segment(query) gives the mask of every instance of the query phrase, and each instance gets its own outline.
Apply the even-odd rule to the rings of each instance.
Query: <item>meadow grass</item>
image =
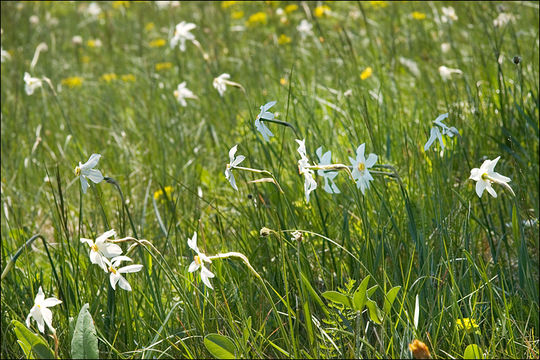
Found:
[[[462,358],[467,345],[477,344],[486,358],[539,358],[538,262],[539,258],[539,19],[538,2],[441,3],[437,2],[184,2],[161,9],[153,2],[100,2],[101,14],[90,16],[84,2],[1,2],[2,48],[11,55],[1,66],[1,205],[2,272],[14,254],[23,247],[17,261],[2,279],[1,358],[23,358],[11,320],[25,321],[39,287],[63,303],[51,309],[59,343],[58,357],[69,358],[74,321],[86,302],[98,335],[100,356],[108,358],[205,358],[213,356],[202,340],[209,334],[221,334],[233,341],[238,358],[411,358],[409,345],[416,338],[425,343],[434,358]],[[366,152],[379,155],[370,188],[363,194],[343,170],[335,179],[341,194],[325,193],[321,176],[308,204],[304,196],[304,177],[298,174],[297,139],[305,139],[308,158],[316,165],[315,149],[331,150],[333,163],[349,164],[359,144],[366,143]],[[111,289],[108,275],[89,261],[88,248],[79,238],[94,238],[113,228],[120,238],[130,237],[152,243],[139,245],[128,255],[144,270],[126,276],[133,290]],[[477,196],[469,170],[501,155],[496,171],[512,179],[510,184],[516,196],[494,183],[498,197]],[[188,267],[195,255],[186,242],[197,231],[198,245],[208,256],[235,251],[244,255],[260,278],[238,257],[215,259],[207,266],[214,274],[211,290]],[[250,182],[269,175],[234,169],[238,191],[234,190],[224,176],[229,149],[235,145],[246,158],[241,166],[269,171],[284,192],[271,182]],[[103,155],[97,167],[107,178],[84,193],[73,169],[95,152]],[[448,112],[447,125],[459,129],[459,136],[445,137],[444,153],[437,141],[428,151],[423,151],[435,117]],[[253,125],[260,106],[274,100],[275,118],[294,127],[265,122],[275,135],[266,143]],[[329,299],[328,290],[352,296],[365,277],[370,306],[362,311]],[[192,22],[199,46],[187,40],[184,52],[168,45],[175,26],[180,21]],[[50,78],[30,96],[25,93],[23,73]],[[173,91],[181,81],[197,96],[184,107],[174,98]],[[242,88],[229,86],[222,97],[211,84],[223,72]],[[444,81],[438,69],[442,65],[463,71]],[[303,38],[297,27],[304,18],[313,25],[312,34]],[[458,20],[443,21],[443,6],[454,6]],[[456,323],[471,318],[479,327],[464,331]],[[390,289],[399,287],[393,306],[384,305]],[[37,45],[43,42],[48,46],[31,67]],[[512,15],[513,21],[493,25],[501,13]],[[124,251],[134,242],[120,243]],[[78,34],[83,42],[71,41]]]

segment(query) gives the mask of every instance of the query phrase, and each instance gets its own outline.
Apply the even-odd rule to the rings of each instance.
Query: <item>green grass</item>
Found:
[[[163,10],[150,2],[130,3],[127,7],[101,2],[102,14],[96,20],[84,13],[85,3],[1,3],[2,48],[12,55],[1,67],[1,184],[2,270],[30,237],[40,235],[21,255],[2,281],[2,358],[23,358],[11,321],[25,321],[39,287],[64,302],[52,309],[61,358],[70,357],[72,321],[86,302],[98,333],[100,356],[110,358],[211,358],[203,337],[216,332],[233,340],[240,358],[344,358],[358,357],[411,358],[408,344],[417,338],[427,344],[434,358],[462,358],[467,345],[478,344],[487,358],[537,358],[539,354],[539,87],[538,2],[416,3],[325,2],[332,13],[314,18],[315,2],[245,2],[225,8],[216,2],[189,2]],[[394,177],[376,174],[364,196],[343,171],[335,178],[341,194],[326,194],[322,177],[317,176],[318,187],[306,204],[294,133],[289,127],[266,123],[275,136],[266,144],[253,125],[260,105],[276,99],[276,119],[290,123],[306,141],[307,155],[316,164],[315,149],[332,150],[332,162],[348,164],[359,144],[366,143],[366,154],[378,154],[377,165],[390,165],[397,171]],[[147,239],[158,251],[140,246],[129,255],[145,269],[126,276],[134,291],[112,290],[107,274],[89,261],[87,246],[79,238],[95,238],[113,227],[120,237]],[[375,322],[367,308],[362,314],[321,295],[329,290],[351,295],[369,274],[368,295],[382,311],[386,292],[400,285],[394,305]],[[195,253],[186,244],[196,230],[199,235],[199,248],[209,255],[233,251],[243,253],[261,277],[260,281],[239,258],[217,259],[207,266],[215,275],[212,291],[203,285],[198,272],[187,271]],[[469,170],[501,155],[496,171],[510,178],[516,198],[496,184],[497,199],[486,193],[478,199]],[[268,176],[234,169],[239,192],[232,189],[224,175],[229,149],[236,144],[246,159],[241,166],[270,171],[284,191],[280,193],[274,184],[248,182]],[[103,181],[83,195],[73,169],[95,152],[103,155],[97,168],[119,185]],[[460,136],[447,138],[443,156],[437,142],[424,153],[433,119],[448,111],[447,125],[459,128]],[[197,24],[193,32],[201,48],[188,41],[185,52],[169,48],[169,35],[180,20]],[[230,86],[222,98],[212,86],[213,79],[225,72],[246,91]],[[23,76],[49,77],[54,91],[46,83],[31,96],[25,94]],[[183,80],[198,98],[181,107],[172,93]],[[303,18],[312,22],[314,35],[302,40],[296,28]],[[479,331],[464,332],[455,325],[460,318],[474,318]],[[440,23],[442,6],[454,6],[458,21]],[[443,82],[438,70],[441,64],[464,72]],[[267,14],[267,23],[246,26],[247,19],[259,10]],[[513,14],[515,21],[496,28],[492,22],[502,12]],[[61,81],[74,75],[85,79],[80,87],[71,88]],[[171,185],[175,191],[154,202],[154,192]],[[48,44],[31,70],[35,49],[40,42]],[[294,12],[277,15],[288,3],[300,5]],[[167,41],[164,47],[149,47],[150,41],[161,38]],[[290,239],[293,230],[304,230],[301,242]],[[374,75],[362,81],[360,73],[370,66]],[[291,44],[277,44],[281,33],[291,37]],[[156,63],[171,62],[171,69],[156,70]],[[416,62],[419,71],[406,67],[404,59]],[[89,39],[100,39],[102,47],[89,47]],[[75,34],[83,37],[82,46],[71,43]],[[427,16],[419,21],[410,15],[416,10]],[[107,73],[117,74],[110,83],[101,78]],[[267,237],[259,234],[263,226],[272,230]],[[123,81],[125,74],[133,74],[135,81]],[[449,43],[450,51],[442,52],[441,43]],[[40,19],[36,25],[28,20],[33,14]],[[54,350],[53,338],[43,336]],[[518,66],[511,59],[521,56]]]

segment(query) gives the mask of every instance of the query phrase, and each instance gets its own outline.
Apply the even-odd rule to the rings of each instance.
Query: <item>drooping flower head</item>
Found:
[[[122,253],[122,249],[116,244],[108,242],[108,238],[116,236],[115,230],[109,230],[101,235],[94,241],[90,239],[82,238],[81,237],[80,241],[89,245],[90,249],[89,255],[91,263],[96,264],[102,268],[106,273],[108,269],[106,258],[110,258],[118,256]]]
[[[437,138],[443,150],[444,148],[444,143],[441,135],[447,135],[450,137],[452,137],[459,134],[458,130],[454,127],[449,127],[442,122],[442,121],[448,117],[448,113],[445,113],[438,116],[433,122],[436,126],[432,127],[430,133],[430,137],[424,146],[424,151],[428,150]]]
[[[129,283],[121,274],[126,273],[132,273],[140,271],[144,266],[139,264],[134,265],[130,265],[123,267],[119,268],[120,263],[123,261],[132,261],[132,259],[126,256],[116,256],[110,261],[106,260],[110,274],[110,283],[112,288],[116,291],[116,283],[123,289],[127,291],[133,291]]]
[[[52,325],[52,312],[47,308],[55,306],[63,302],[53,297],[45,299],[45,297],[41,285],[35,298],[34,305],[31,309],[29,314],[26,319],[26,323],[27,327],[30,327],[30,321],[32,317],[35,320],[41,333],[45,333],[45,323],[54,334],[55,330]]]
[[[295,141],[300,145],[297,150],[301,157],[298,163],[299,173],[303,175],[305,180],[304,185],[304,189],[306,200],[306,202],[309,202],[310,193],[317,188],[317,183],[314,179],[314,170],[308,168],[309,164],[309,160],[306,155],[305,139],[301,140],[296,139]]]
[[[324,190],[329,193],[340,193],[340,191],[333,179],[338,175],[338,171],[330,171],[318,170],[317,173],[318,175],[323,177],[325,183]],[[323,154],[322,146],[315,151],[319,159],[319,165],[331,165],[331,151],[327,151],[327,152]]]
[[[226,179],[230,182],[232,187],[236,190],[238,190],[232,170],[242,162],[245,158],[245,156],[241,155],[235,158],[235,154],[237,150],[237,145],[236,145],[230,149],[229,154],[229,160],[230,160],[226,167],[225,174]]]
[[[98,165],[97,164],[101,156],[100,154],[92,154],[87,162],[82,165],[80,161],[79,164],[75,169],[75,174],[80,177],[81,185],[83,193],[86,193],[89,184],[86,179],[90,179],[92,181],[97,184],[97,183],[101,182],[104,178],[102,174],[99,170],[93,168]]]
[[[265,141],[269,142],[269,137],[275,136],[268,128],[260,119],[273,120],[274,118],[274,114],[268,111],[270,108],[276,104],[276,101],[272,101],[264,105],[260,106],[260,112],[257,116],[255,123],[256,128],[262,135]]]
[[[209,279],[214,277],[215,275],[205,267],[204,262],[211,263],[211,261],[204,253],[200,252],[197,246],[197,234],[195,231],[193,237],[187,241],[188,245],[191,249],[197,253],[194,257],[194,261],[190,265],[188,269],[189,272],[193,272],[201,268],[201,279],[206,286],[213,289]]]
[[[364,155],[365,149],[365,142],[357,148],[356,153],[356,159],[349,157],[352,165],[352,175],[356,182],[357,186],[362,192],[362,194],[365,194],[365,190],[370,188],[369,182],[374,180],[368,169],[372,167],[376,163],[377,159],[377,155],[373,154],[374,153],[369,154],[367,160]]]

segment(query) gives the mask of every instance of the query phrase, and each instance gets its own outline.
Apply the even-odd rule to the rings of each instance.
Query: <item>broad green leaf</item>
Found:
[[[92,318],[88,310],[89,305],[86,302],[82,307],[78,316],[73,335],[71,345],[71,357],[78,359],[99,359],[98,340]]]
[[[213,356],[218,359],[236,359],[236,346],[232,340],[228,337],[223,335],[217,334],[208,334],[204,339],[204,345]]]
[[[366,306],[368,309],[370,319],[377,324],[381,324],[381,317],[380,310],[375,302],[376,301],[370,300],[372,299],[367,299]]]
[[[49,359],[54,358],[54,354],[45,340],[38,334],[36,334],[31,331],[23,324],[16,320],[12,320],[11,322],[14,327],[15,333],[18,339],[17,343],[18,342],[26,356],[29,358],[42,359]]]
[[[371,297],[378,287],[378,285],[375,285],[373,286],[367,290],[367,296],[370,297]]]
[[[331,301],[342,304],[351,308],[352,308],[352,304],[350,298],[349,298],[345,295],[335,291],[327,291],[322,294],[322,296]]]
[[[483,354],[481,349],[478,345],[474,344],[471,344],[466,347],[463,357],[465,359],[484,359]]]
[[[361,312],[362,312],[363,309],[365,305],[367,298],[367,287],[369,282],[370,276],[371,275],[367,275],[363,280],[356,291],[355,292],[353,296],[353,300],[354,310]]]
[[[384,303],[383,308],[384,313],[388,314],[390,311],[397,295],[401,287],[402,286],[395,286],[388,291],[386,295]]]

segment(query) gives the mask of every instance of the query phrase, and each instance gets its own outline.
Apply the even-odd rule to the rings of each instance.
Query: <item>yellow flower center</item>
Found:
[[[194,262],[195,260],[196,264],[201,265],[202,263],[202,262],[199,256],[197,255],[194,256]]]
[[[76,176],[80,176],[81,172],[81,170],[79,166],[78,165],[75,169],[75,172]]]
[[[113,273],[114,274],[118,273],[117,272],[116,269],[111,266],[109,266],[109,271]]]
[[[99,250],[96,244],[92,244],[94,245],[91,245],[91,250],[95,252],[99,252],[97,251]]]
[[[36,304],[38,308],[41,308],[41,305],[37,304]]]
[[[489,175],[487,173],[483,173],[481,177],[483,179],[481,180],[488,181],[489,179]]]
[[[357,166],[358,170],[363,173],[365,170],[365,164],[361,162],[359,162]]]

